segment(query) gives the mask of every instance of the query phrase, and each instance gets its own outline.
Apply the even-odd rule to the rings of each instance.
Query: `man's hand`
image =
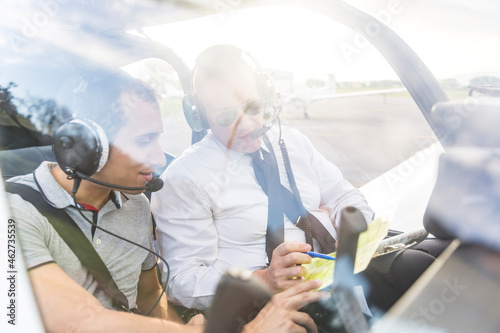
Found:
[[[275,294],[272,298],[259,313],[256,318],[244,327],[242,333],[250,333],[303,332],[316,333],[317,329],[316,325],[309,315],[303,312],[297,311],[308,304],[330,296],[330,294],[325,292],[312,292],[311,290],[319,287],[321,284],[321,280],[312,280],[301,283],[281,293]]]
[[[300,265],[310,263],[313,259],[304,252],[311,251],[311,246],[305,243],[293,242],[284,242],[277,247],[273,252],[272,260],[268,268],[265,270],[254,271],[252,274],[257,276],[269,286],[273,292],[277,292],[285,290],[302,282],[307,272],[306,268]]]

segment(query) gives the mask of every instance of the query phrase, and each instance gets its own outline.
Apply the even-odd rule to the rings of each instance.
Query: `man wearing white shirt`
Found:
[[[328,161],[316,150],[308,139],[296,130],[282,126],[275,126],[265,133],[271,145],[265,143],[264,136],[252,137],[265,123],[265,111],[271,107],[255,60],[236,47],[227,45],[218,45],[205,50],[197,59],[193,79],[195,104],[204,127],[211,128],[205,138],[185,151],[170,165],[162,176],[165,183],[164,189],[152,195],[152,209],[157,225],[159,245],[170,266],[171,278],[168,291],[169,300],[189,308],[206,309],[210,304],[220,277],[230,267],[243,267],[251,270],[276,293],[302,282],[307,270],[301,264],[311,263],[311,257],[303,252],[311,250],[304,232],[285,214],[282,223],[284,242],[275,248],[271,259],[266,253],[266,236],[268,225],[268,196],[259,183],[253,168],[251,154],[261,149],[275,155],[281,184],[288,190],[292,191],[279,143],[280,137],[286,144],[293,173],[303,207],[318,219],[334,242],[341,209],[352,205],[361,211],[367,222],[371,221],[374,215],[360,191],[345,180],[337,167]],[[322,250],[316,239],[312,242],[316,251]]]

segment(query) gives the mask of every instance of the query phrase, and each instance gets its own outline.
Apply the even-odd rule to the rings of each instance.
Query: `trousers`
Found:
[[[371,308],[375,308],[383,312],[387,311],[413,284],[435,260],[448,246],[452,240],[431,239],[427,239],[411,248],[399,250],[373,258],[365,271],[360,273],[369,284],[367,301]]]

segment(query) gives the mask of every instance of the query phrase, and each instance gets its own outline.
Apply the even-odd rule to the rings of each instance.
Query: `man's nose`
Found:
[[[237,125],[237,130],[242,131],[243,131],[254,128],[256,120],[255,116],[249,115],[243,112],[241,112],[238,117],[236,121]]]
[[[158,141],[154,146],[149,153],[148,157],[148,161],[150,165],[156,168],[163,167],[166,163],[166,158],[163,149]]]

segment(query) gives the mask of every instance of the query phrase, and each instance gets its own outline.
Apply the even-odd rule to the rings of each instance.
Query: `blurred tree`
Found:
[[[67,109],[58,107],[54,100],[45,100],[37,98],[30,98],[26,100],[19,99],[14,96],[11,89],[17,87],[16,83],[11,82],[6,86],[0,86],[0,150],[7,150],[35,146],[51,145],[51,134],[54,127],[64,120],[68,118],[70,114]],[[24,112],[20,112],[18,106],[22,108]]]

